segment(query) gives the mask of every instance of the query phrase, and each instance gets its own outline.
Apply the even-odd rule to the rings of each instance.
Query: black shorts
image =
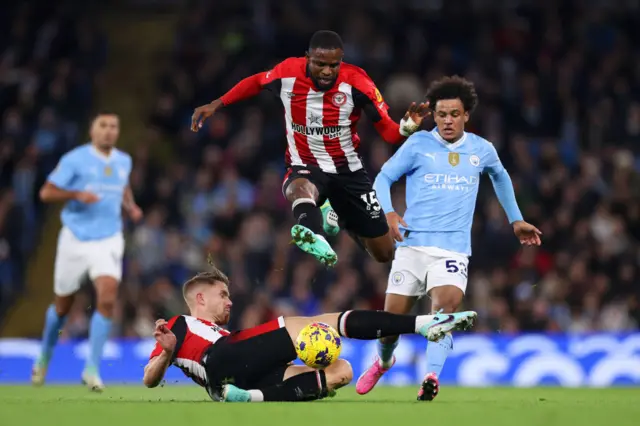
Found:
[[[381,207],[370,179],[364,168],[354,172],[334,174],[326,173],[314,166],[290,166],[287,171],[283,185],[283,193],[293,180],[300,178],[308,179],[316,186],[320,194],[318,202],[321,206],[328,198],[339,219],[340,225],[358,236],[366,238],[375,238],[383,236],[389,231],[385,215]]]
[[[282,382],[284,374],[290,363],[297,358],[296,350],[287,330],[284,325],[284,319],[282,317],[251,328],[235,332],[218,340],[207,350],[203,359],[210,385],[214,389],[219,389],[223,384],[231,383],[243,389],[257,389],[273,385]]]

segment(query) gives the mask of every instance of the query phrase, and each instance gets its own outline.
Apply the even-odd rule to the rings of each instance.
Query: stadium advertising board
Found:
[[[578,387],[640,386],[640,334],[612,334],[597,333],[585,335],[549,335],[535,334],[511,336],[470,334],[455,337],[454,351],[447,361],[441,379],[442,383],[463,386],[555,386]],[[101,371],[105,382],[113,384],[130,384],[141,383],[143,369],[153,346],[153,340],[119,340],[107,343]],[[0,384],[29,382],[31,364],[39,352],[39,341],[24,339],[0,339]],[[416,384],[425,372],[425,340],[417,336],[403,337],[396,352],[397,362],[393,369],[384,377],[382,383],[388,385]],[[88,352],[88,342],[64,342],[58,346],[49,370],[48,383],[77,383]],[[357,378],[375,353],[375,342],[347,340],[341,354],[351,362]],[[177,368],[169,368],[167,383],[190,383]]]

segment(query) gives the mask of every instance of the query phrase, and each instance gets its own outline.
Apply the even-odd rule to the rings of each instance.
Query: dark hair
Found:
[[[329,50],[336,49],[343,49],[343,43],[341,38],[336,32],[327,30],[322,30],[314,33],[311,38],[309,44],[309,50],[316,49],[325,49]]]
[[[183,296],[186,300],[187,293],[192,286],[199,283],[214,285],[218,283],[223,283],[228,286],[229,284],[229,280],[227,276],[223,272],[216,268],[212,266],[212,270],[207,272],[203,272],[199,273],[187,281],[183,285]]]
[[[452,76],[445,76],[431,83],[427,91],[426,98],[430,105],[430,108],[435,110],[436,103],[441,100],[450,99],[460,99],[466,112],[472,112],[476,107],[478,103],[478,96],[476,92],[474,84],[470,81],[457,75]]]
[[[90,122],[92,123],[98,118],[102,116],[108,115],[112,115],[118,117],[120,116],[112,110],[96,110],[91,116]]]

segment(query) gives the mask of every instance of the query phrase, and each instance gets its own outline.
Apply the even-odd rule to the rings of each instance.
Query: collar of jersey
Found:
[[[437,127],[436,126],[431,132],[435,139],[437,140],[446,147],[450,150],[454,150],[461,146],[466,140],[467,134],[466,132],[463,132],[463,136],[456,142],[454,143],[450,143],[443,139],[439,133],[438,134]]]
[[[104,161],[109,162],[114,158],[114,149],[112,149],[109,155],[106,155],[95,148],[91,142],[90,144],[90,152],[95,156]]]

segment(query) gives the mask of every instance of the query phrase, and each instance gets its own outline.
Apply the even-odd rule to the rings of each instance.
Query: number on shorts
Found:
[[[461,273],[466,279],[468,275],[467,269],[467,265],[463,262],[459,262],[454,259],[448,259],[445,264],[448,273]]]
[[[367,206],[367,210],[371,210],[373,208],[374,211],[380,211],[381,207],[376,195],[375,191],[371,191],[367,194],[363,194],[362,193],[361,198]]]

